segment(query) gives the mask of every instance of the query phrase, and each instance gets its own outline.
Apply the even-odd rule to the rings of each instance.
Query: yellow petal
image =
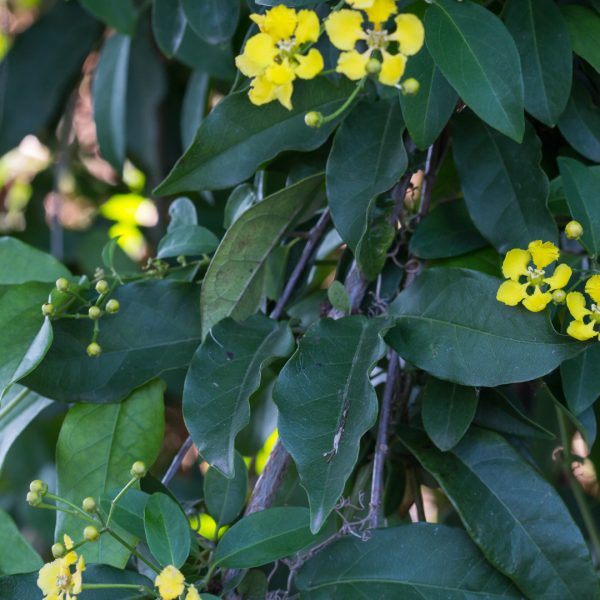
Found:
[[[365,76],[366,72],[366,65],[369,59],[367,53],[361,54],[355,50],[347,52],[342,52],[339,57],[336,69],[336,72],[340,73],[352,80],[358,80]]]
[[[62,556],[63,565],[67,568],[77,562],[77,555],[75,551],[69,551],[63,558]]]
[[[62,569],[61,566],[62,564],[60,558],[44,565],[38,572],[37,585],[46,596],[58,592],[57,579],[61,574]]]
[[[248,93],[250,101],[256,105],[262,105],[271,102],[276,98],[275,93],[276,86],[271,82],[267,80],[264,76],[259,76],[252,80],[251,87]]]
[[[276,87],[275,92],[275,96],[279,101],[286,109],[291,110],[292,106],[291,99],[293,91],[293,83],[289,83],[284,85]]]
[[[319,18],[315,12],[310,10],[299,10],[297,17],[297,26],[295,32],[295,38],[296,44],[303,44],[307,42],[315,42],[319,38],[320,28]]]
[[[508,280],[501,284],[497,292],[496,300],[510,306],[515,306],[526,297],[526,284],[520,284],[512,280]]]
[[[594,275],[588,279],[585,286],[585,290],[589,295],[596,303],[600,303],[600,275]]]
[[[527,268],[531,259],[531,256],[528,251],[520,249],[512,249],[507,253],[502,266],[502,271],[504,276],[514,281],[518,281],[519,277],[527,274]]]
[[[182,573],[172,565],[167,565],[155,579],[155,585],[158,589],[163,600],[174,600],[179,597],[184,590],[184,583],[185,579]]]
[[[250,17],[251,20],[258,25],[260,31],[264,33],[264,27],[265,15],[257,14],[251,14]]]
[[[262,74],[267,67],[272,64],[274,59],[278,52],[273,41],[269,35],[261,33],[250,38],[246,43],[243,53],[235,58],[237,68],[248,77],[253,77]]]
[[[594,329],[594,323],[593,321],[585,325],[582,321],[576,320],[570,323],[567,329],[567,334],[572,337],[581,341],[586,341],[598,335],[598,334]]]
[[[417,53],[423,47],[425,33],[423,25],[420,19],[416,16],[409,13],[399,15],[395,18],[396,28],[395,32],[388,37],[399,43],[399,48],[401,53],[407,56],[411,56]]]
[[[567,265],[565,263],[557,265],[552,276],[544,279],[544,282],[550,286],[550,290],[560,289],[566,286],[568,283],[572,274],[572,269]]]
[[[67,550],[71,550],[74,546],[74,543],[71,537],[64,533],[63,538],[64,545]]]
[[[306,56],[298,55],[295,57],[298,62],[298,66],[296,66],[295,71],[296,76],[302,79],[312,79],[323,70],[324,66],[323,58],[320,52],[313,48],[308,53]]]
[[[384,52],[383,55],[383,61],[381,66],[381,70],[379,74],[379,81],[383,84],[393,86],[397,84],[404,73],[406,62],[406,57],[401,54],[394,55]]]
[[[566,301],[568,309],[572,316],[577,320],[582,321],[585,316],[591,314],[590,310],[586,308],[586,304],[585,297],[579,292],[570,292],[567,296]]]
[[[356,9],[364,9],[369,8],[373,6],[375,0],[346,0],[346,3]]]
[[[371,7],[365,9],[369,19],[376,26],[387,21],[389,17],[397,12],[397,8],[395,0],[374,0],[374,1]]]
[[[325,22],[325,28],[331,42],[336,48],[346,51],[351,50],[355,47],[357,41],[365,37],[362,27],[363,19],[361,13],[351,10],[343,9],[331,14]]]
[[[531,253],[534,264],[539,269],[543,269],[550,264],[559,258],[559,249],[551,242],[542,242],[541,240],[531,241],[528,247],[529,252]]]
[[[286,40],[290,39],[293,35],[297,25],[297,16],[295,10],[281,4],[266,12],[262,26],[262,30],[271,36],[275,41]]]
[[[187,593],[185,597],[185,600],[201,600],[201,597],[198,592],[194,585],[190,586]]]
[[[545,309],[552,299],[552,295],[548,292],[542,293],[538,287],[536,287],[534,293],[523,300],[523,304],[529,311],[534,312],[539,312]]]
[[[288,60],[284,60],[284,62],[280,64],[274,63],[267,68],[264,75],[267,80],[276,85],[284,85],[292,82],[295,78],[294,70],[290,65]]]

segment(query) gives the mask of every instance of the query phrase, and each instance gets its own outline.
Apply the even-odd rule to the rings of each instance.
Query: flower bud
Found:
[[[378,59],[374,58],[370,58],[367,63],[365,69],[366,67],[366,72],[370,74],[376,74],[380,72],[382,67],[381,63]]]
[[[96,283],[95,289],[98,294],[104,294],[108,292],[109,290],[109,285],[107,281],[105,280],[101,280]]]
[[[64,546],[62,543],[58,542],[54,544],[53,544],[51,548],[51,550],[52,554],[55,559],[60,558],[64,555],[66,551]]]
[[[306,113],[304,120],[305,120],[305,124],[309,127],[314,128],[318,128],[322,125],[323,121],[323,117],[322,113],[314,111]]]
[[[101,355],[102,350],[101,346],[97,343],[96,342],[92,342],[87,346],[86,351],[89,357],[97,357]]]
[[[568,239],[574,240],[578,240],[582,236],[584,231],[582,225],[577,221],[573,220],[566,224],[565,230],[565,234]]]
[[[39,506],[42,502],[42,497],[39,493],[31,491],[27,493],[26,500],[32,507],[35,507]]]
[[[97,320],[102,316],[102,312],[100,308],[96,306],[91,306],[88,310],[88,315],[91,320]]]
[[[53,304],[49,303],[44,303],[46,304],[43,304],[41,309],[44,316],[49,317],[53,316],[55,313],[55,308]]]
[[[141,461],[137,461],[133,463],[130,472],[131,476],[140,479],[146,475],[147,469],[145,463]]]
[[[418,93],[420,86],[419,82],[414,78],[408,78],[401,84],[402,90],[402,94],[410,96],[415,95]]]
[[[85,540],[91,542],[95,541],[99,538],[100,534],[98,530],[95,526],[86,526],[83,532],[83,536]]]
[[[107,303],[105,308],[107,313],[112,314],[114,314],[118,312],[120,308],[120,304],[118,300],[112,299],[107,302]]]
[[[48,490],[48,485],[43,481],[38,479],[31,482],[29,488],[31,492],[37,493],[42,496],[46,494]]]
[[[562,304],[566,301],[566,297],[567,295],[565,291],[561,289],[556,289],[552,294],[552,301],[557,304]]]
[[[69,289],[69,282],[66,278],[62,277],[58,279],[57,279],[55,284],[58,291],[65,292]]]
[[[82,507],[85,511],[89,513],[93,513],[95,512],[97,507],[95,499],[92,497],[86,497],[82,502]]]

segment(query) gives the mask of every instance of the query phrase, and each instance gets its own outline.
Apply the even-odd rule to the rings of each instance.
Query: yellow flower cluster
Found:
[[[82,590],[82,574],[85,569],[85,563],[82,556],[78,556],[74,549],[74,544],[72,539],[68,535],[64,535],[64,545],[68,552],[62,557],[58,558],[51,562],[46,564],[39,570],[37,584],[44,594],[44,600],[77,600],[77,594],[80,594]],[[71,570],[74,565],[76,570]]]
[[[158,589],[160,596],[162,600],[174,600],[180,597],[186,587],[184,575],[173,565],[167,565],[155,579],[155,585]],[[195,586],[190,585],[184,600],[202,600]]]
[[[585,291],[592,300],[589,310],[586,306],[586,299],[583,293],[577,292],[570,292],[567,296],[566,300],[568,309],[574,320],[568,326],[567,333],[578,340],[585,341],[598,337],[600,340],[600,275],[594,275],[586,281]]]

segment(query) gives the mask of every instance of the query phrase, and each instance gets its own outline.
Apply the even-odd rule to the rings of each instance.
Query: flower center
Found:
[[[69,578],[68,576],[63,574],[56,577],[56,584],[59,589],[61,589],[65,590],[68,588],[69,584]]]
[[[600,306],[596,304],[592,304],[591,307],[592,314],[590,315],[591,319],[595,321],[596,323],[600,323]]]
[[[535,286],[539,286],[543,284],[543,280],[545,275],[545,271],[541,269],[536,269],[530,266],[527,270],[527,276],[530,284]]]
[[[385,49],[388,44],[388,32],[384,29],[380,30],[374,29],[376,30],[367,30],[367,44],[370,49]]]
[[[292,53],[295,48],[295,37],[290,38],[290,39],[277,42],[277,46],[282,52],[287,53]]]

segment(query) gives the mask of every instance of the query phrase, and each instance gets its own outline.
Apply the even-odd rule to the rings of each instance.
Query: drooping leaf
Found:
[[[236,0],[181,0],[183,9],[190,25],[197,35],[210,44],[224,42],[232,37],[236,29],[240,11],[240,2]]]
[[[4,549],[0,554],[0,576],[21,573],[26,573],[38,569],[42,566],[43,562],[40,556],[31,546],[22,535],[11,517],[4,511],[0,509],[0,538],[2,541]]]
[[[176,54],[182,43],[187,24],[187,20],[181,4],[181,0],[155,0],[152,9],[152,26],[155,38],[159,47],[167,57],[171,57]]]
[[[324,178],[319,174],[304,179],[272,195],[250,208],[229,228],[221,242],[211,262],[202,285],[201,300],[202,323],[205,334],[216,323],[228,316],[238,319],[243,319],[254,313],[259,305],[263,287],[264,268],[267,260],[283,234],[318,196]]]
[[[367,223],[367,211],[369,204],[374,197],[394,186],[407,168],[407,157],[402,136],[404,128],[401,111],[397,102],[392,100],[374,103],[362,102],[352,111],[336,133],[327,163],[326,172],[328,202],[334,223],[343,240],[355,251]]]
[[[57,491],[60,496],[78,505],[87,496],[98,498],[105,493],[121,487],[129,481],[131,465],[141,459],[149,468],[156,459],[162,444],[164,427],[163,383],[154,381],[136,390],[123,403],[99,405],[77,404],[69,410],[61,429],[57,445]],[[86,562],[101,563],[123,568],[129,556],[129,551],[108,535],[103,535],[93,544],[86,544],[81,550]],[[57,539],[62,539],[62,534],[67,533],[75,539],[83,526],[80,517],[58,512],[56,528]],[[118,532],[130,542],[134,540],[130,533]]]
[[[508,307],[496,300],[496,293],[501,281],[496,278],[479,272],[462,269],[431,268],[424,271],[410,287],[402,293],[390,307],[390,313],[396,317],[396,325],[386,336],[387,341],[402,357],[439,378],[464,385],[494,387],[498,385],[534,379],[552,371],[563,361],[572,358],[585,349],[585,345],[566,336],[557,334],[546,314],[532,313],[521,307]]]
[[[506,7],[506,26],[513,36],[520,56],[523,75],[525,108],[534,117],[547,125],[552,126],[556,124],[568,101],[572,75],[572,49],[567,26],[557,5],[553,0],[511,0]]]
[[[8,237],[0,237],[0,284],[19,284],[31,281],[48,282],[53,282],[60,277],[71,277],[68,269],[52,256],[24,243],[16,238]]]
[[[201,340],[200,317],[198,307],[198,287],[194,284],[166,281],[149,281],[129,284],[119,287],[113,296],[120,302],[120,313],[103,317],[98,342],[102,348],[102,356],[90,360],[85,350],[91,339],[92,325],[88,320],[61,319],[53,322],[54,342],[44,360],[22,383],[48,398],[66,402],[90,402],[99,403],[120,401],[134,389],[163,373],[187,367],[194,352]]]
[[[587,7],[579,5],[570,4],[561,6],[562,11],[568,27],[574,52],[580,56],[594,67],[596,71],[600,73],[600,15]]]
[[[144,525],[148,547],[161,566],[173,565],[177,568],[181,567],[187,558],[190,551],[191,539],[188,521],[180,506],[170,497],[161,493],[153,493],[147,501],[144,510]]]
[[[262,369],[276,356],[284,357],[292,353],[293,339],[288,324],[277,323],[261,315],[256,315],[238,324],[232,319],[225,319],[215,326],[193,356],[184,387],[183,402],[184,417],[189,431],[200,452],[208,463],[230,478],[234,473],[234,449],[235,437],[249,422],[250,413],[249,398],[258,387]]]
[[[547,207],[549,183],[547,177],[540,166],[541,154],[541,144],[532,126],[528,124],[522,144],[518,144],[493,131],[473,115],[465,112],[456,120],[453,130],[454,157],[469,213],[476,227],[501,253],[515,247],[526,248],[531,240],[557,241],[557,230],[555,222]]]
[[[457,444],[466,432],[474,418],[478,403],[478,394],[474,388],[459,385],[443,381],[430,377],[424,391],[422,401],[422,419],[425,430],[430,438],[439,449],[443,451],[449,450]]]
[[[600,598],[600,590],[586,543],[563,502],[548,482],[534,469],[500,436],[495,433],[472,429],[451,452],[441,453],[422,434],[408,430],[402,430],[401,439],[427,470],[431,472],[444,490],[460,516],[468,532],[490,562],[511,579],[528,598]]]
[[[302,485],[308,493],[311,515],[311,531],[318,532],[341,495],[346,481],[355,466],[361,437],[375,422],[378,408],[376,395],[369,380],[369,373],[374,363],[383,356],[385,347],[380,335],[387,322],[381,319],[370,319],[360,316],[351,316],[336,320],[325,319],[318,322],[309,329],[300,341],[298,349],[280,373],[274,391],[274,398],[279,410],[279,435],[284,446],[291,455],[298,469]]]
[[[94,16],[108,25],[123,34],[132,36],[135,31],[138,14],[134,4],[133,0],[79,0],[83,7]]]
[[[289,111],[275,102],[262,106],[254,106],[249,100],[245,92],[238,92],[227,97],[204,119],[191,146],[155,192],[160,195],[171,194],[189,190],[207,190],[231,187],[243,181],[255,172],[258,166],[286,150],[311,150],[321,146],[340,120],[335,120],[320,128],[314,129],[307,127],[304,122],[304,114],[310,110],[321,111],[326,114],[334,111],[351,94],[352,86],[348,81],[335,85],[325,78],[319,78],[313,81],[295,84],[293,110]]]
[[[307,562],[301,569],[296,579],[302,598],[308,600],[345,600],[349,598],[366,598],[414,600],[445,598],[480,598],[488,600],[495,598],[521,598],[510,581],[492,568],[463,530],[442,525],[411,524],[373,531],[367,541],[348,536],[328,546]]]
[[[594,344],[578,356],[561,364],[561,375],[563,390],[568,407],[575,415],[579,415],[591,406],[600,396],[600,371],[598,367],[600,359],[600,344]]]
[[[600,204],[598,200],[598,191],[600,184],[600,166],[587,167],[574,159],[559,157],[558,162],[567,201],[572,217],[581,223],[583,230],[582,240],[590,251],[597,254],[600,252]]]
[[[489,10],[471,1],[459,2],[452,0],[436,0],[435,4],[429,8],[425,16],[426,44],[437,66],[465,103],[482,119],[496,129],[518,142],[522,140],[524,132],[524,109],[523,86],[519,55],[513,39],[500,20]]]
[[[209,468],[204,478],[204,499],[208,512],[215,520],[218,527],[231,523],[240,513],[245,503],[248,487],[248,474],[242,455],[235,453],[235,477],[228,479],[213,467]]]

